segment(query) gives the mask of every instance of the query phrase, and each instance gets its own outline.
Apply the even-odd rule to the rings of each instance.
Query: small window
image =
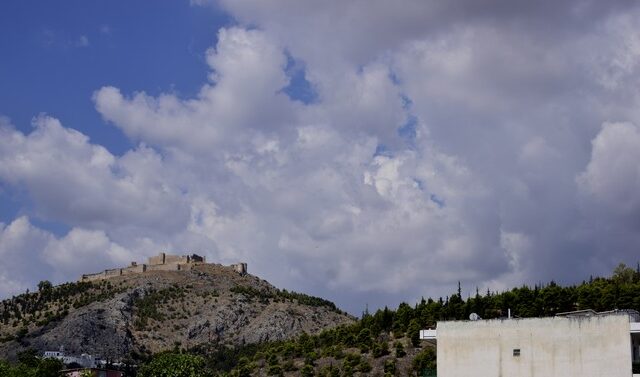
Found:
[[[513,349],[513,356],[515,357],[519,357],[520,355],[520,349]]]

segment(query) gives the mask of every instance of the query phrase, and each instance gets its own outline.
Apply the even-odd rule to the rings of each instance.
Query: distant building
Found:
[[[93,377],[122,377],[123,375],[122,371],[109,370],[105,369],[87,368],[76,368],[74,369],[67,369],[62,371],[62,375],[68,377],[80,377],[87,371],[89,371]]]
[[[158,254],[157,256],[149,257],[147,264],[139,264],[134,261],[128,267],[105,270],[101,272],[89,274],[83,274],[79,281],[91,281],[107,279],[113,277],[140,273],[157,270],[170,271],[190,270],[195,265],[205,263],[205,258],[196,254],[178,256],[167,254],[163,252]]]
[[[420,339],[437,341],[437,373],[438,377],[605,377],[625,377],[640,376],[632,373],[632,363],[640,362],[640,315],[635,311],[616,311],[601,313],[590,311],[578,311],[547,318],[505,319],[482,320],[475,316],[473,321],[439,321],[435,330],[421,330]]]
[[[197,265],[206,263],[205,257],[195,254],[181,255],[173,255],[162,252],[155,256],[148,258],[148,262],[144,264],[139,264],[134,261],[127,267],[111,269],[105,270],[101,272],[89,274],[83,274],[79,280],[85,282],[107,279],[114,277],[126,275],[143,273],[149,271],[181,271],[190,270]],[[229,266],[238,273],[243,274],[247,274],[247,263],[237,263]]]
[[[94,368],[98,366],[103,360],[88,354],[82,354],[79,356],[73,355],[69,355],[65,354],[63,347],[58,351],[47,351],[43,353],[43,358],[51,358],[59,360],[66,365],[74,364],[84,368]]]

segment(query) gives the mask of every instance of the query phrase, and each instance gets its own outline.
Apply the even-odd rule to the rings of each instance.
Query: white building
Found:
[[[582,311],[546,318],[478,320],[474,321],[450,321],[438,322],[436,330],[422,330],[420,334],[421,339],[437,341],[437,377],[623,377],[640,376],[632,373],[632,362],[640,362],[640,317],[636,311],[618,311],[602,313]]]
[[[87,354],[83,354],[79,356],[72,355],[68,355],[64,353],[64,349],[65,348],[61,347],[60,351],[45,351],[42,358],[51,358],[60,360],[63,364],[67,365],[72,364],[76,364],[84,368],[94,368],[104,364],[102,360],[91,355]]]

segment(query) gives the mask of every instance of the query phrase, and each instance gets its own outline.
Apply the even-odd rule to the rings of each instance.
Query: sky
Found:
[[[162,251],[175,254],[197,253],[216,263],[248,262],[249,271],[279,287],[324,297],[353,313],[451,294],[461,282],[463,295],[549,281],[570,284],[609,274],[620,262],[636,267],[640,242],[640,20],[640,2],[630,1],[390,0],[282,0],[64,1],[8,0],[0,6],[0,299],[35,288],[39,281],[72,282],[82,274],[141,261]]]

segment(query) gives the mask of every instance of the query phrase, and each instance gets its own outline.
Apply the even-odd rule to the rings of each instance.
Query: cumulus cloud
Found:
[[[460,280],[468,291],[549,280],[571,282],[608,271],[619,262],[635,263],[640,206],[638,156],[640,145],[637,80],[639,27],[632,21],[640,15],[638,3],[585,1],[515,3],[511,1],[407,1],[401,5],[384,1],[216,1],[238,21],[236,26],[220,29],[216,44],[205,53],[210,73],[196,96],[184,99],[171,92],[152,97],[143,90],[129,94],[114,86],[97,87],[92,100],[101,116],[139,145],[119,157],[50,116],[36,117],[33,131],[24,134],[0,119],[0,181],[26,192],[35,205],[30,215],[71,226],[69,233],[53,235],[20,218],[3,227],[2,244],[11,245],[12,228],[24,228],[22,242],[41,257],[50,276],[74,278],[81,270],[122,263],[164,250],[173,252],[194,251],[220,262],[248,261],[251,271],[283,287],[324,295],[356,313],[368,302],[371,307],[451,292]],[[287,95],[291,63],[299,65],[317,97],[309,104]],[[6,293],[30,283],[0,269],[0,283]],[[28,250],[19,243],[1,250]]]
[[[141,91],[126,99],[116,87],[103,87],[93,95],[97,110],[108,120],[112,122],[131,137],[161,146],[176,146],[204,151],[216,148],[222,143],[242,144],[256,133],[264,133],[268,135],[293,122],[295,106],[281,90],[288,85],[288,78],[285,73],[286,57],[281,48],[260,31],[233,28],[220,30],[217,47],[208,50],[206,56],[207,62],[212,70],[209,76],[211,82],[202,87],[197,98],[184,101],[169,93],[154,99]]]
[[[51,277],[44,261],[39,259],[37,253],[42,250],[52,240],[52,236],[47,232],[41,230],[31,225],[28,219],[24,216],[16,219],[9,224],[4,224],[0,223],[0,256],[3,262],[0,266],[0,294],[4,297],[19,293],[34,286],[33,281],[35,271],[41,271],[43,275],[40,280]]]
[[[107,266],[126,266],[131,261],[132,255],[130,251],[111,241],[103,231],[74,228],[63,237],[59,239],[52,239],[43,250],[42,256],[45,261],[52,266],[58,275],[58,280],[71,275],[79,276],[84,273],[103,270]]]
[[[27,135],[11,127],[5,126],[0,129],[0,177],[3,181],[26,189],[36,205],[38,214],[48,219],[62,221],[69,225],[81,225],[97,228],[106,227],[113,228],[137,226],[161,232],[170,232],[184,227],[189,217],[189,207],[182,199],[178,187],[165,181],[160,171],[162,157],[152,150],[143,146],[120,157],[115,157],[103,147],[89,142],[88,137],[72,129],[63,127],[57,119],[42,115],[34,119],[32,132]]]
[[[605,123],[600,132],[592,142],[593,147],[591,157],[586,169],[577,179],[578,183],[584,194],[588,196],[586,200],[600,207],[600,210],[608,210],[611,214],[632,220],[637,219],[640,213],[640,127],[630,123]]]
[[[0,223],[0,256],[3,261],[0,271],[0,294],[4,297],[24,292],[27,288],[33,290],[38,280],[49,280],[58,283],[77,279],[83,273],[102,270],[108,267],[122,266],[129,262],[135,254],[110,241],[103,231],[97,231],[80,228],[73,228],[63,237],[58,237],[50,232],[33,225],[28,217],[22,216],[7,224]]]

